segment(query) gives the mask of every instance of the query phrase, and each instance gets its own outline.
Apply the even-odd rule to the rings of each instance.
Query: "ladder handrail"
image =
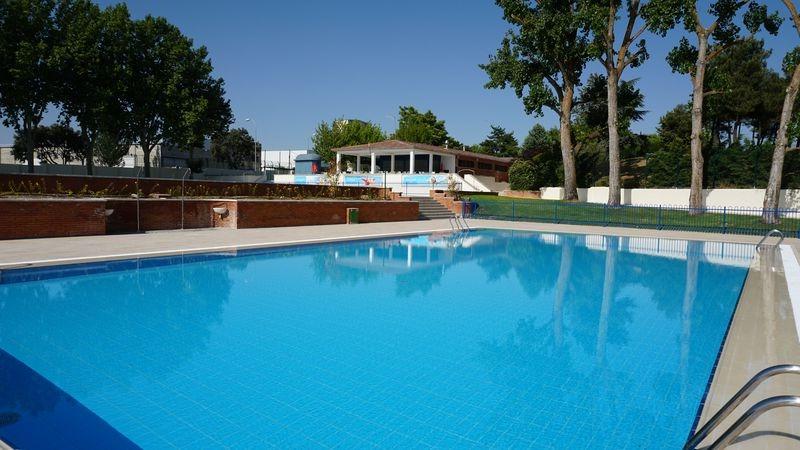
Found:
[[[777,246],[781,244],[785,237],[784,233],[781,231],[777,229],[773,229],[771,230],[765,234],[756,246],[756,250],[760,250],[761,245],[771,236],[776,233],[779,237],[778,241],[775,245]]]
[[[783,407],[800,407],[800,396],[777,396],[768,398],[757,403],[749,409],[709,447],[709,450],[718,450],[723,449],[729,445],[755,420],[762,414],[773,409]]]
[[[785,374],[791,374],[800,375],[800,365],[785,364],[783,365],[778,365],[767,368],[754,375],[741,389],[732,396],[714,416],[689,439],[684,447],[684,450],[694,450],[710,433],[714,429],[718,426],[720,422],[729,416],[737,406],[741,404],[763,381],[776,375]]]
[[[471,229],[467,223],[465,218],[462,214],[461,216],[456,216],[456,221],[458,222],[460,218],[460,222],[464,225],[460,228],[462,228],[462,230],[471,231]]]

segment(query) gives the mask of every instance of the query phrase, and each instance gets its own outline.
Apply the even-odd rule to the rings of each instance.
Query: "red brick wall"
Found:
[[[218,227],[245,228],[337,224],[346,223],[346,209],[352,207],[358,208],[361,222],[376,222],[418,220],[418,202],[405,201],[282,200],[184,200],[183,228],[189,229]],[[4,220],[0,221],[0,239],[9,239],[130,233],[137,231],[137,203],[135,199],[82,200],[74,199],[34,199],[28,200],[0,199],[0,213],[4,214]],[[173,199],[142,199],[139,203],[139,230],[143,231],[181,229],[181,201]],[[226,207],[229,213],[221,216],[213,212],[213,207]],[[115,210],[108,218],[104,214],[106,208]]]
[[[0,203],[0,213],[4,217],[0,222],[0,239],[9,239],[97,235],[106,234],[105,201],[101,200],[25,200],[3,199]]]
[[[192,200],[188,199],[184,201],[183,228],[188,229],[220,227],[235,228],[236,214],[236,202],[231,200]],[[181,201],[174,199],[142,199],[139,203],[139,231],[181,229]],[[107,199],[108,208],[114,209],[114,213],[108,217],[108,233],[128,233],[137,231],[137,203],[135,199]],[[213,208],[218,206],[229,208],[229,213],[221,218],[213,212]]]
[[[363,223],[397,221],[418,220],[419,206],[417,202],[403,201],[344,201],[336,200],[322,201],[238,200],[237,228],[252,228],[309,225],[338,224],[346,223],[346,209],[353,207],[359,209],[359,221]]]
[[[0,174],[0,192],[8,192],[20,194],[66,194],[70,192],[77,194],[84,192],[102,192],[98,195],[104,197],[115,196],[129,196],[136,193],[136,178],[96,177],[61,175],[25,174]],[[298,185],[286,185],[266,183],[244,183],[196,180],[186,180],[184,194],[188,196],[222,197],[227,198],[239,196],[270,196],[291,198],[296,197],[326,197],[330,186]],[[151,194],[167,194],[171,192],[180,196],[181,180],[144,178],[139,180],[139,188],[145,197]],[[358,199],[364,196],[372,198],[384,198],[383,188],[339,186],[336,194],[341,197]]]

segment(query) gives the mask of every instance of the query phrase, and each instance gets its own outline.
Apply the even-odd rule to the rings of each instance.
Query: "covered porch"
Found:
[[[376,174],[384,172],[413,174],[424,173],[455,173],[457,164],[456,156],[445,152],[427,151],[421,151],[417,149],[389,148],[346,148],[342,149],[335,149],[336,155],[336,167],[339,172],[363,174]]]

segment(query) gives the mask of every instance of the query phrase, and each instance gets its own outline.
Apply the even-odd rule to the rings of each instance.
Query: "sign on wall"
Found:
[[[383,186],[383,177],[379,175],[344,175],[343,186],[358,186],[375,187],[379,187]]]
[[[416,186],[447,186],[449,179],[449,175],[444,174],[442,175],[407,175],[402,177],[402,181],[403,185]]]
[[[324,175],[296,175],[294,178],[294,183],[297,184],[320,185],[325,184]]]

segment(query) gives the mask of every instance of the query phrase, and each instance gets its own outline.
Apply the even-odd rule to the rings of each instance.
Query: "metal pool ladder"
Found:
[[[773,366],[765,369],[755,375],[735,394],[728,401],[709,421],[688,440],[683,449],[688,450],[695,450],[702,441],[726,418],[764,381],[776,375],[785,374],[791,374],[800,375],[800,365],[793,365],[787,364]],[[773,409],[783,407],[800,407],[800,396],[775,396],[763,400],[757,403],[750,408],[712,444],[707,449],[714,450],[723,449],[729,445],[756,419],[762,414]]]
[[[768,232],[764,236],[759,242],[756,247],[757,252],[761,247],[762,245],[770,236],[777,235],[779,238],[778,242],[774,245],[778,246],[781,244],[785,237],[783,232],[777,229],[773,229]]]
[[[453,230],[462,231],[471,231],[471,229],[463,216],[454,215],[454,216],[448,218],[450,225]]]

